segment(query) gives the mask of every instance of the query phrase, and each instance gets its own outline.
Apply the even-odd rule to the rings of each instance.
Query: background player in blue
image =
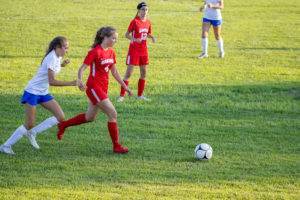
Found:
[[[219,50],[219,57],[224,59],[225,53],[223,49],[223,40],[221,37],[221,32],[222,18],[221,11],[219,10],[223,9],[223,0],[206,0],[203,6],[201,7],[200,8],[200,13],[204,8],[205,10],[202,26],[202,41],[203,53],[198,57],[199,59],[208,58],[208,50],[207,52],[208,46],[208,35],[209,29],[212,24],[213,27],[215,36]]]
[[[10,154],[14,154],[11,146],[21,139],[23,135],[27,137],[32,145],[37,149],[39,149],[39,145],[37,144],[35,139],[37,134],[55,125],[60,121],[64,120],[65,116],[63,111],[59,105],[48,92],[49,86],[77,86],[77,80],[69,82],[60,81],[55,79],[55,76],[60,72],[61,68],[66,66],[70,62],[68,59],[61,62],[62,59],[68,51],[69,43],[67,39],[63,37],[55,37],[50,43],[46,52],[46,55],[42,61],[37,73],[29,82],[25,88],[21,103],[25,105],[25,111],[26,117],[25,124],[18,127],[8,140],[4,144],[0,146],[0,151],[4,153]],[[34,127],[36,112],[36,108],[38,104],[42,105],[42,106],[51,112],[55,115],[47,119],[38,125],[39,126]]]

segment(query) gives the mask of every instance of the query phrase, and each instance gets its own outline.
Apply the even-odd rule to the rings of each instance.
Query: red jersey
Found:
[[[139,17],[136,17],[136,18],[132,20],[129,26],[128,31],[132,33],[132,38],[133,38],[130,44],[129,49],[128,55],[135,56],[148,56],[147,45],[146,43],[147,39],[147,35],[151,33],[151,24],[150,20],[146,19],[146,21],[142,21]],[[135,39],[139,39],[143,42],[137,42],[133,41],[134,37]]]
[[[116,64],[115,53],[110,47],[109,49],[105,50],[99,45],[98,44],[95,48],[88,52],[88,53],[83,63],[90,66],[90,74],[87,81],[87,86],[91,88],[94,87],[99,87],[99,86],[105,91],[107,91],[108,87],[109,79],[109,71],[111,67],[115,64]]]

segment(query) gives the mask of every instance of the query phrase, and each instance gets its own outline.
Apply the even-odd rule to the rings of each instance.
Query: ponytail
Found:
[[[50,44],[48,46],[47,51],[46,49],[46,53],[42,61],[42,63],[44,59],[50,52],[58,47],[61,48],[67,40],[65,37],[59,36],[55,38],[50,42]]]
[[[101,44],[103,41],[105,36],[108,37],[110,37],[113,33],[117,31],[115,28],[109,26],[107,27],[101,27],[97,32],[94,40],[94,44],[90,47],[93,48],[97,47],[95,46],[101,45]]]

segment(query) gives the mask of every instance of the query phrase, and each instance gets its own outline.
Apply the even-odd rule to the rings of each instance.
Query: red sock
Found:
[[[113,145],[119,144],[118,143],[118,133],[117,126],[117,122],[108,122],[107,124],[110,135]]]
[[[143,79],[139,79],[138,84],[138,96],[142,96],[145,86],[145,81],[147,81]]]
[[[121,88],[120,97],[124,97],[125,95],[125,90],[121,85]],[[127,87],[129,85],[129,81],[123,80]]]
[[[70,126],[74,126],[79,125],[84,123],[88,123],[87,122],[85,118],[86,114],[85,113],[81,113],[83,114],[80,114],[66,121],[62,121],[60,124],[65,128],[69,127]]]

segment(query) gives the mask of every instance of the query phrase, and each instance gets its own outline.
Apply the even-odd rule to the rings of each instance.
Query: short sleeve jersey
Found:
[[[206,18],[212,20],[221,20],[222,18],[222,17],[220,9],[208,8],[207,6],[204,14],[204,18]],[[206,1],[207,4],[212,3],[210,4],[217,5],[215,4],[219,3],[220,0],[206,0]]]
[[[36,75],[30,80],[24,90],[32,94],[39,95],[44,95],[48,94],[49,83],[48,76],[48,69],[50,69],[55,72],[55,76],[60,72],[61,68],[61,63],[62,57],[57,57],[55,50],[52,50],[43,60],[40,66]]]
[[[151,24],[150,20],[146,19],[145,21],[142,20],[138,17],[136,17],[136,18],[132,20],[129,26],[128,30],[131,34],[132,32],[132,39],[130,43],[128,55],[135,56],[148,56],[147,46],[146,41],[147,43],[147,37],[151,32]],[[137,42],[133,41],[134,37],[135,39],[139,39],[143,42]]]
[[[107,91],[109,82],[109,71],[111,67],[115,64],[116,64],[115,53],[110,47],[106,50],[105,50],[99,45],[98,44],[95,48],[88,52],[88,53],[83,63],[89,66],[90,66],[90,74],[87,81],[87,85],[89,88],[100,87],[105,91]]]

